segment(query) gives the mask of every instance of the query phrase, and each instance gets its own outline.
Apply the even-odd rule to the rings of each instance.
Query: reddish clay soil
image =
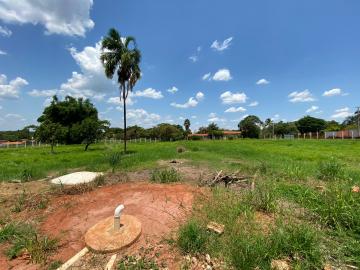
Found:
[[[158,243],[171,234],[185,218],[191,209],[192,204],[195,192],[199,192],[199,188],[186,184],[171,184],[167,185],[142,182],[139,183],[129,182],[99,188],[87,193],[78,195],[64,195],[50,198],[51,200],[47,208],[43,213],[45,217],[40,224],[40,228],[43,233],[60,239],[60,245],[52,260],[60,260],[65,262],[83,248],[85,247],[84,236],[87,230],[99,221],[107,217],[112,216],[115,208],[119,204],[124,204],[125,206],[123,213],[135,216],[142,222],[142,233],[139,239],[130,247],[125,252],[130,253],[148,244],[149,240],[154,243]],[[0,255],[0,269],[37,269],[38,267],[27,263],[23,260],[18,260],[8,261]]]

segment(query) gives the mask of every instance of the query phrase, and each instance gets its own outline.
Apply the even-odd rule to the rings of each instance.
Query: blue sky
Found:
[[[147,127],[163,122],[182,124],[185,117],[190,119],[194,130],[213,121],[223,128],[235,129],[239,121],[246,115],[255,114],[264,119],[293,121],[307,114],[318,117],[340,121],[355,111],[355,106],[360,105],[360,0],[309,0],[297,1],[293,0],[211,1],[206,0],[188,1],[149,0],[137,1],[83,0],[72,1],[39,0],[0,0],[0,130],[17,129],[29,124],[34,124],[53,94],[89,98],[98,108],[101,118],[110,120],[113,126],[122,126],[122,108],[117,99],[118,94],[117,85],[105,78],[99,59],[100,47],[99,43],[110,27],[115,27],[124,35],[135,36],[142,55],[142,76],[129,100],[128,113],[129,124]]]

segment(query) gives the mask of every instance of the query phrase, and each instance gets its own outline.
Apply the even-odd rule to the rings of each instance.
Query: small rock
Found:
[[[211,221],[207,226],[207,229],[213,231],[218,234],[222,234],[224,231],[224,227],[226,227],[222,224],[219,224],[215,222]]]
[[[360,191],[360,187],[358,186],[353,186],[352,188],[352,192],[357,193],[359,193]]]
[[[278,270],[290,270],[290,267],[288,263],[286,262],[288,261],[282,260],[273,260],[271,263],[271,269]]]
[[[211,262],[211,258],[209,254],[206,254],[205,259],[208,264],[212,263]]]
[[[206,270],[212,270],[212,267],[209,265],[207,265],[206,268]]]
[[[196,257],[192,257],[192,259],[191,260],[194,265],[198,264],[197,263],[197,258]]]

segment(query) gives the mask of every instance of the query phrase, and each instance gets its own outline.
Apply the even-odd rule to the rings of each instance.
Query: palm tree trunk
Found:
[[[123,109],[124,125],[124,153],[126,153],[127,149],[127,138],[126,121],[126,99],[125,90],[125,86],[123,86]]]

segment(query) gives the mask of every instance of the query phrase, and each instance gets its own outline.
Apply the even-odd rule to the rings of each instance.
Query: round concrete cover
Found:
[[[104,253],[113,252],[119,251],[119,250],[128,246],[138,239],[141,233],[141,224],[139,220],[135,217],[130,215],[121,215],[121,221],[120,219],[121,226],[118,230],[114,230],[114,217],[109,217],[99,222],[89,229],[85,235],[85,242],[88,248],[96,252]]]
[[[81,172],[77,172],[65,175],[55,178],[51,180],[51,183],[56,184],[69,185],[73,185],[91,182],[94,181],[95,178],[103,174],[104,173],[93,172],[83,171]]]

